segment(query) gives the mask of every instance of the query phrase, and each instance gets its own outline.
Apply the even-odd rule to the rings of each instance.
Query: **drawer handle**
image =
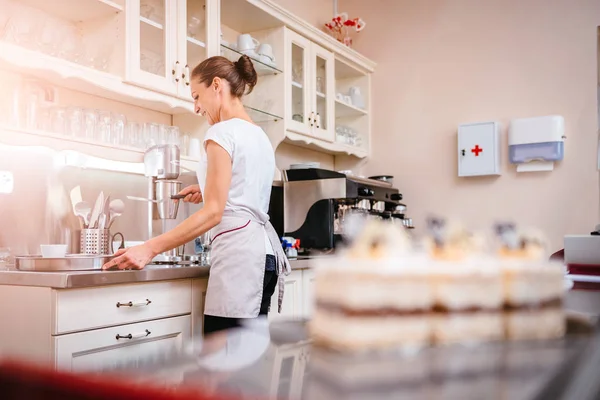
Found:
[[[151,302],[148,298],[144,300],[134,302],[130,301],[125,303],[117,302],[116,306],[117,308],[124,307],[133,307],[146,306],[150,304],[151,304]]]
[[[149,336],[152,333],[147,329],[143,332],[138,333],[134,334],[122,335],[117,334],[116,337],[117,340],[122,339],[128,339],[141,338]]]

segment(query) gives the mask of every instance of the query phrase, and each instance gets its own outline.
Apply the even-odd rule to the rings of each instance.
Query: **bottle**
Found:
[[[201,237],[198,237],[194,239],[194,250],[196,255],[202,254],[204,251],[204,247],[202,242]]]

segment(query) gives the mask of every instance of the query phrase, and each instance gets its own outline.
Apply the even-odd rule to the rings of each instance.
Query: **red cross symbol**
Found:
[[[483,149],[481,148],[477,145],[472,149],[471,148],[471,152],[475,154],[475,156],[479,156],[479,153],[483,152]]]

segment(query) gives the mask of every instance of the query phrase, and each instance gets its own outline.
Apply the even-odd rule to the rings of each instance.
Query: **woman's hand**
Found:
[[[114,269],[112,270],[134,269],[139,270],[144,268],[156,255],[150,247],[150,246],[145,243],[144,244],[135,246],[127,249],[120,249],[112,260],[103,265],[102,270]]]
[[[192,185],[188,186],[179,192],[179,195],[186,195],[186,197],[182,200],[185,202],[193,203],[194,204],[198,204],[202,202],[203,200],[202,194],[199,185],[195,184],[197,185]]]

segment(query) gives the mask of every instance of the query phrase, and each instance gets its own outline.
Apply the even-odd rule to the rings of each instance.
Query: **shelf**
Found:
[[[246,110],[251,118],[255,123],[276,122],[283,119],[283,118],[274,114],[254,108],[249,106],[245,106]]]
[[[283,142],[286,142],[296,146],[303,147],[325,153],[335,155],[350,155],[359,158],[364,158],[368,156],[368,152],[366,149],[334,142],[333,143],[288,131],[286,131],[286,136]]]
[[[358,117],[367,115],[368,111],[346,103],[337,99],[335,101],[335,114],[336,118],[353,117]]]
[[[319,92],[317,90],[316,95],[316,96],[320,98],[325,99],[326,97],[325,93]]]
[[[157,111],[171,114],[182,113],[194,113],[192,101],[182,100],[123,82],[121,77],[38,52],[23,48],[13,44],[0,41],[0,69],[6,69],[52,82],[59,82],[60,86],[77,91],[122,102]]]
[[[108,0],[54,0],[50,1],[46,0],[21,0],[19,3],[23,5],[27,5],[41,10],[51,15],[74,22],[85,21],[113,16],[123,11],[123,6],[116,2]]]
[[[164,59],[165,47],[165,40],[163,26],[146,18],[140,17],[141,24],[140,25],[141,50],[144,54],[144,50],[149,51],[160,58]],[[166,74],[166,70],[161,73]]]
[[[253,62],[255,70],[259,76],[270,75],[275,75],[283,73],[283,71],[273,66],[266,64],[259,60],[253,57],[250,57]],[[243,53],[240,52],[232,47],[221,44],[221,48],[224,56],[232,61],[237,61]]]
[[[301,89],[303,88],[303,85],[300,83],[293,81],[292,82],[292,86],[296,88]]]
[[[335,76],[336,80],[349,79],[355,79],[359,78],[366,77],[365,73],[360,71],[344,62],[343,62],[336,58],[335,65]]]
[[[187,42],[203,48],[206,48],[206,43],[203,42],[195,38],[187,36]]]
[[[160,30],[163,30],[163,25],[159,23],[145,17],[140,17],[140,21],[144,24],[145,24]]]
[[[58,151],[67,151],[78,152],[89,156],[106,159],[114,163],[111,167],[101,168],[102,169],[109,169],[118,172],[138,173],[144,174],[143,161],[144,150],[128,146],[117,146],[76,137],[50,133],[44,131],[19,129],[5,126],[0,126],[0,143],[4,145],[38,147],[46,147]],[[199,161],[182,155],[181,159],[182,173],[186,173],[185,169],[196,171],[198,162]],[[84,168],[85,165],[78,165]]]

